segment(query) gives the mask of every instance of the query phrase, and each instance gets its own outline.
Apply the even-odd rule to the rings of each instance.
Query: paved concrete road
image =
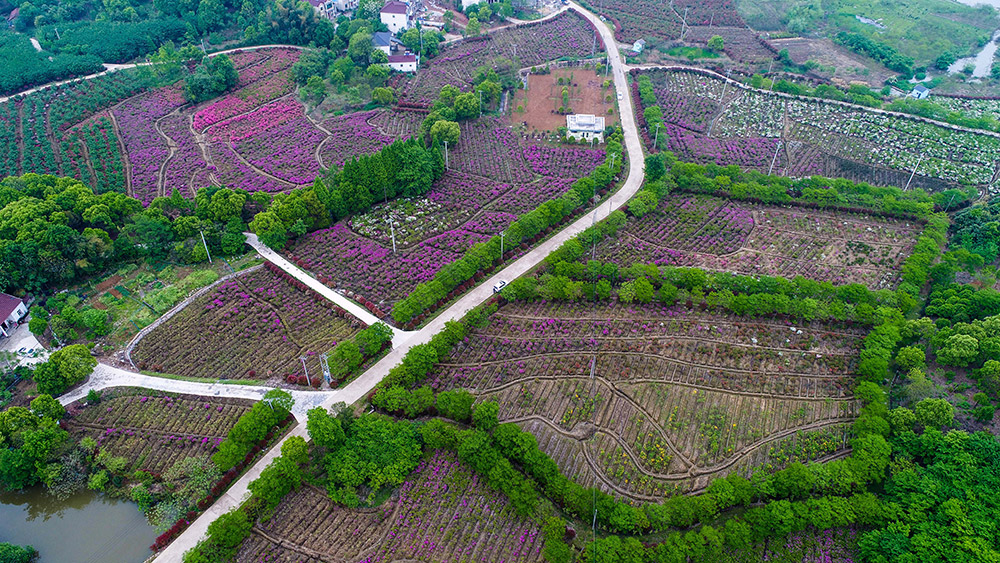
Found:
[[[641,188],[644,171],[644,158],[623,63],[611,31],[599,18],[572,2],[571,7],[587,17],[598,29],[609,52],[616,87],[623,95],[619,108],[630,165],[628,176],[623,186],[608,203],[579,219],[465,295],[419,331],[411,333],[398,345],[394,338],[394,350],[342,390],[314,395],[322,398],[322,406],[328,407],[338,402],[352,403],[364,396],[382,380],[391,368],[395,366],[412,346],[428,342],[432,336],[442,329],[446,321],[459,319],[473,308],[492,297],[492,286],[501,279],[512,280],[524,274],[544,259],[547,255],[591,225],[594,220],[601,220],[630,199]],[[256,478],[267,464],[281,452],[279,443],[223,496],[155,559],[155,563],[178,563],[182,561],[183,554],[203,538],[209,524],[218,516],[236,507],[244,500],[249,482]],[[293,435],[304,435],[305,429],[301,425]]]
[[[247,243],[263,257],[281,268],[323,296],[349,312],[368,325],[381,321],[363,307],[333,290],[293,264],[279,254],[260,242],[254,233],[244,233],[247,238]],[[393,327],[393,347],[398,346],[416,333],[406,331]]]

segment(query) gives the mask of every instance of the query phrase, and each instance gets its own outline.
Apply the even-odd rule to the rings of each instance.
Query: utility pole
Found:
[[[616,153],[612,153],[611,156],[611,169],[613,175],[614,173],[614,162],[616,157]]]
[[[479,116],[481,119],[482,115],[482,90],[479,90]]]
[[[918,167],[924,156],[925,155],[921,154],[909,177],[907,182],[903,190],[906,191],[908,190],[911,182],[916,172]]]
[[[684,15],[682,19],[683,24],[682,29],[680,40],[683,41],[686,33],[687,27],[686,19],[688,12],[689,8],[685,7]]]
[[[728,87],[732,70],[733,69],[728,69],[726,75],[726,80],[724,84],[724,88],[722,94],[720,98],[720,103],[724,102],[724,97]]]
[[[449,167],[448,160],[448,141],[446,140],[445,141],[444,140],[445,148],[446,169],[450,168]]]
[[[769,168],[768,175],[771,175],[779,152],[782,145],[782,143],[780,140],[777,144],[776,149],[774,154]]]
[[[386,218],[385,221],[390,227],[391,239],[392,243],[393,253],[395,254],[397,250],[396,247],[396,243],[394,235],[394,226],[392,221],[390,218]]]
[[[321,366],[324,376],[325,381],[330,384],[332,380],[328,362],[329,360],[329,353],[323,353],[320,357]]]
[[[660,126],[661,128],[661,123],[656,123],[656,128],[654,136],[654,148],[658,148],[658,133]]]
[[[212,263],[212,259],[204,236],[203,231],[200,231],[201,237],[205,250],[209,260],[210,264]]]
[[[592,260],[596,260],[596,248],[597,238],[595,235],[593,238]],[[592,229],[596,224],[597,210],[596,209],[592,215]]]
[[[501,264],[503,261],[504,253],[503,248],[504,250],[504,243],[505,231],[501,231],[499,234],[501,238],[500,254],[500,258]]]
[[[310,386],[312,385],[311,382],[306,365],[306,361],[305,363],[306,357],[301,355],[299,359],[302,363],[303,368],[306,378],[307,376],[307,381]]]

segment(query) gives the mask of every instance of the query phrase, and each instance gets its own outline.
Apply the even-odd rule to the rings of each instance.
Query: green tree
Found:
[[[979,342],[975,337],[965,334],[954,334],[946,339],[943,346],[937,352],[937,357],[939,362],[945,365],[957,366],[962,367],[969,365],[979,354]]]
[[[367,67],[372,50],[372,34],[366,30],[361,30],[351,36],[348,46],[347,53],[354,63],[363,67]]]
[[[475,401],[475,396],[463,389],[457,389],[455,390],[442,392],[437,395],[436,400],[437,409],[442,416],[461,422],[468,422],[472,416],[472,406]]]
[[[472,417],[473,425],[478,428],[486,432],[490,431],[498,425],[499,405],[494,401],[486,401],[476,406],[473,412]]]
[[[372,94],[372,100],[376,103],[382,106],[391,106],[395,101],[395,94],[391,88],[383,87],[378,87],[373,89]]]
[[[303,90],[304,96],[318,106],[326,97],[326,85],[321,77],[315,75],[308,78],[307,82]]]
[[[0,543],[0,562],[5,563],[29,563],[35,559],[38,553],[33,547],[29,546],[24,547],[8,543]]]
[[[57,396],[72,386],[83,381],[93,370],[97,363],[85,345],[79,344],[68,346],[53,353],[47,361],[36,368],[33,376],[39,392],[53,396]]]
[[[38,396],[30,402],[30,408],[33,413],[41,417],[46,417],[57,421],[61,419],[65,416],[65,408],[56,400],[46,393]]]
[[[481,27],[479,19],[474,16],[469,18],[469,20],[465,30],[465,35],[468,37],[474,37],[480,35],[481,31]]]
[[[455,97],[454,108],[456,116],[459,120],[468,119],[479,116],[480,112],[479,99],[476,94],[470,92],[461,94]]]
[[[954,418],[954,407],[946,399],[938,399],[928,398],[921,401],[916,404],[914,410],[917,422],[927,427],[939,429],[952,425]]]
[[[431,137],[434,141],[443,145],[447,141],[453,148],[460,139],[461,131],[460,127],[457,122],[444,120],[436,121],[431,127],[430,132]]]
[[[707,45],[708,48],[713,51],[720,52],[724,50],[724,39],[718,35],[714,35],[708,40]]]

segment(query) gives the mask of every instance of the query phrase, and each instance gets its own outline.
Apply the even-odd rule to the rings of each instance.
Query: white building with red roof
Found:
[[[400,32],[409,28],[409,7],[406,3],[396,0],[391,0],[380,10],[380,19],[382,23],[386,25],[391,33],[395,34]]]
[[[416,72],[419,61],[418,57],[415,54],[409,53],[402,55],[390,55],[388,58],[388,65],[390,69],[402,72]]]
[[[4,337],[8,337],[13,330],[22,319],[26,316],[28,311],[22,300],[13,296],[4,293],[0,293],[0,336]]]

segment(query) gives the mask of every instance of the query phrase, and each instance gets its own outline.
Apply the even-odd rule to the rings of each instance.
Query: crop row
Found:
[[[663,265],[696,266],[707,269],[792,277],[797,274],[838,284],[858,282],[875,289],[896,287],[902,263],[912,251],[919,233],[919,225],[907,221],[819,211],[806,211],[731,201],[710,197],[678,194],[665,197],[654,212],[628,222],[623,235],[599,243],[596,254],[603,260],[626,264],[641,262]]]
[[[100,403],[72,408],[69,424],[72,431],[95,439],[100,449],[108,451],[111,455],[124,457],[132,468],[162,473],[181,458],[210,455],[242,415],[249,410],[250,402],[245,400],[188,396],[170,396],[157,392],[133,389],[119,389],[106,392]]]
[[[660,70],[649,72],[667,126],[658,135],[667,135],[667,146],[686,159],[768,169],[776,153],[775,138],[815,146],[821,152],[867,165],[909,173],[915,170],[918,176],[935,178],[954,183],[986,184],[990,179],[1000,155],[1000,139],[994,136],[955,129],[857,106],[848,106],[815,99],[788,98],[767,92],[726,85],[721,78],[699,73]],[[817,158],[818,162],[786,162],[787,153],[777,152],[776,170],[788,169],[803,172],[826,163],[812,151],[796,151],[797,158]],[[700,135],[710,129],[719,139],[708,139]],[[717,116],[715,127],[705,127]],[[786,130],[785,123],[795,124]]]

